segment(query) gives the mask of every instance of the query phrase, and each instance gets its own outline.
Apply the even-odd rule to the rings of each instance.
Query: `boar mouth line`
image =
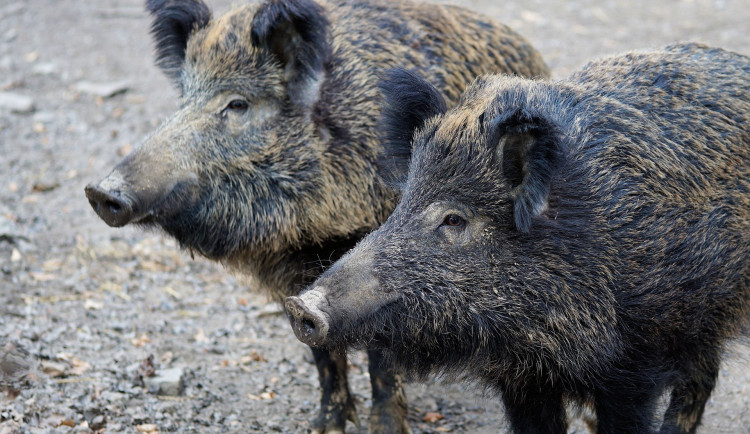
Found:
[[[390,326],[388,333],[384,332],[385,324],[379,317],[388,317],[392,314],[383,315],[383,311],[391,310],[393,305],[397,304],[401,300],[400,296],[380,306],[363,317],[359,319],[345,323],[341,325],[341,330],[336,334],[343,338],[344,345],[364,348],[374,342],[383,347],[388,346],[390,342],[394,340],[394,330]]]

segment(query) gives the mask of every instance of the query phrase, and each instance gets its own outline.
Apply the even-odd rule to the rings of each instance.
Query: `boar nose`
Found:
[[[89,184],[85,189],[85,193],[92,207],[100,218],[111,227],[121,227],[131,222],[134,214],[134,206],[133,202],[119,192],[103,188],[99,185]]]
[[[329,323],[326,315],[313,305],[316,298],[311,292],[315,291],[314,289],[300,297],[293,296],[286,298],[285,308],[289,315],[294,332],[298,339],[309,346],[316,347],[325,345],[329,327]]]

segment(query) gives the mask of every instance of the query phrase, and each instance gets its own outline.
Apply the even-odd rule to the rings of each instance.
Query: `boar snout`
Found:
[[[133,220],[135,205],[134,201],[126,195],[119,191],[110,189],[92,183],[85,187],[85,193],[90,204],[100,218],[107,224],[112,227],[119,227],[124,226]]]
[[[292,326],[295,334],[299,340],[308,345],[314,347],[324,346],[326,342],[329,328],[329,322],[326,314],[321,311],[316,305],[325,298],[314,288],[298,297],[294,296],[286,298],[285,308],[289,315]]]

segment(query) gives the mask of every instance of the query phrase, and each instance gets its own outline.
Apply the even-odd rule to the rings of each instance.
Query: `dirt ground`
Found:
[[[161,234],[109,228],[94,215],[83,194],[84,185],[101,177],[176,107],[176,92],[153,65],[147,17],[139,0],[100,0],[93,2],[70,0],[0,0],[0,96],[20,96],[0,104],[0,417],[0,433],[29,432],[245,432],[303,432],[318,409],[317,373],[305,346],[296,341],[279,307],[265,302],[251,287],[210,262],[190,256]],[[539,48],[557,77],[563,77],[592,57],[683,40],[701,41],[750,55],[750,5],[747,0],[570,0],[476,0],[464,4],[513,26]],[[436,383],[409,385],[410,419],[415,433],[448,432],[490,433],[506,428],[499,400],[470,385]],[[717,387],[707,407],[701,433],[750,433],[750,347],[740,343],[729,348]],[[351,357],[351,386],[359,401],[361,432],[366,432],[370,393],[365,358],[359,352]],[[157,395],[158,386],[140,380],[153,372],[180,376],[185,392],[175,397]],[[229,1],[211,2],[214,11],[226,11]],[[570,431],[584,432],[578,422]]]

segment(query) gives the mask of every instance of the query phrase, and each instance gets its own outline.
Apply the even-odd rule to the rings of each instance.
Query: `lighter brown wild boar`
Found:
[[[411,69],[428,78],[450,103],[456,101],[465,86],[477,75],[495,72],[531,77],[546,77],[549,71],[538,53],[524,39],[505,26],[461,8],[390,1],[355,1],[316,3],[310,0],[271,1],[237,7],[217,19],[201,1],[147,1],[147,8],[154,18],[152,30],[156,43],[157,64],[173,79],[180,93],[181,108],[103,180],[86,187],[86,195],[99,216],[109,225],[118,227],[133,223],[165,230],[186,249],[222,263],[256,281],[274,300],[282,301],[313,280],[325,267],[386,219],[395,204],[396,194],[376,178],[375,161],[382,148],[378,141],[379,93],[377,86],[379,70],[398,66]],[[344,432],[346,419],[359,423],[347,384],[345,354],[313,350],[322,385],[321,412],[312,425],[315,432]],[[407,432],[406,403],[399,377],[373,352],[369,354],[374,397],[369,429],[384,432]]]

